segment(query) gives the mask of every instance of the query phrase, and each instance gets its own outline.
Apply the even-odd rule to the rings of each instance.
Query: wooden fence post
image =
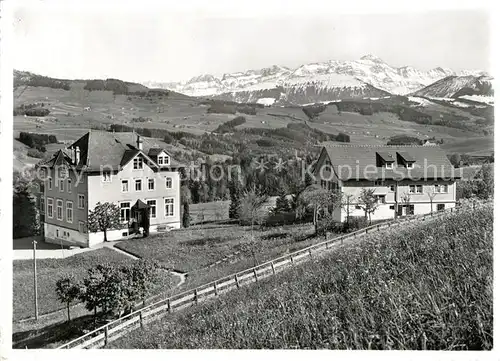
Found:
[[[238,279],[238,277],[239,276],[235,275],[235,280],[237,288],[239,288],[240,287]]]
[[[341,236],[340,241],[341,245],[343,245],[344,241],[344,236]]]
[[[144,328],[143,319],[143,313],[141,310],[139,314],[140,323],[140,327],[143,328]]]
[[[214,282],[214,293],[216,297],[218,295],[217,284],[218,283]]]
[[[291,261],[292,266],[294,263],[293,256],[292,254],[290,258],[291,260]]]
[[[258,281],[258,278],[257,273],[255,267],[253,269],[254,276],[256,281]]]
[[[167,302],[168,312],[171,313],[173,312],[171,305],[171,303],[170,299],[171,298],[167,299]]]
[[[194,301],[197,305],[198,302],[198,299],[197,290],[195,287],[194,292]]]
[[[309,250],[309,255],[312,259],[312,252],[310,247]]]
[[[104,345],[106,346],[108,343],[108,327],[107,325],[104,329]]]
[[[275,269],[274,263],[272,262],[271,261],[271,266],[273,274],[274,276],[276,274]]]

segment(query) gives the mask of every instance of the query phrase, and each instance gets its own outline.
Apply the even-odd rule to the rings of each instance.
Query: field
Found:
[[[66,307],[57,298],[55,290],[55,285],[57,280],[65,275],[72,274],[78,279],[82,279],[86,275],[87,269],[106,262],[117,265],[124,264],[131,262],[130,258],[120,253],[106,248],[100,249],[79,254],[63,259],[42,259],[37,261],[37,271],[39,310],[39,314],[43,314],[62,309]],[[13,317],[14,321],[34,316],[33,305],[34,296],[33,293],[33,262],[30,260],[13,260]],[[175,280],[172,276],[165,274],[162,278],[162,286],[172,284]]]
[[[255,349],[264,348],[339,349],[488,350],[492,349],[493,297],[493,209],[491,205],[477,210],[465,209],[453,214],[446,215],[444,219],[420,222],[402,229],[393,229],[366,236],[362,243],[341,248],[333,253],[279,274],[276,278],[268,279],[205,303],[174,314],[146,326],[144,330],[135,331],[109,344],[108,348],[208,348]]]
[[[14,92],[15,106],[42,101],[51,112],[48,118],[14,116],[14,136],[21,131],[39,132],[55,134],[59,140],[68,142],[76,139],[87,132],[90,126],[108,125],[113,123],[146,128],[158,128],[173,131],[181,131],[197,134],[210,133],[220,125],[239,115],[246,117],[246,122],[236,127],[236,131],[243,128],[260,128],[267,129],[282,128],[291,123],[306,124],[321,131],[332,134],[345,133],[349,135],[352,143],[363,144],[385,144],[391,136],[404,134],[422,139],[433,137],[444,140],[444,149],[450,153],[484,154],[493,151],[493,135],[436,125],[424,125],[400,120],[392,113],[377,113],[367,116],[356,113],[346,112],[339,113],[335,105],[330,105],[314,121],[309,121],[300,107],[274,107],[256,108],[257,115],[239,114],[223,114],[207,113],[208,106],[201,100],[174,93],[160,96],[116,95],[109,91],[83,91],[83,84],[74,81],[70,91],[41,87],[21,87]],[[448,117],[454,114],[461,117],[468,116],[468,121],[473,122],[477,117],[458,108],[427,101],[428,110],[435,118],[442,114]],[[20,149],[15,155],[15,163],[18,168],[25,163],[35,163],[32,159],[22,159],[26,154]],[[48,146],[47,155],[64,146],[62,143]],[[132,122],[132,118],[151,118],[146,122]]]

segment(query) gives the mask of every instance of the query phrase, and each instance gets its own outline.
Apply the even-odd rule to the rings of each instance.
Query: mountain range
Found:
[[[393,67],[374,55],[365,55],[358,60],[352,61],[344,61],[332,60],[301,65],[294,69],[276,65],[258,70],[249,70],[241,72],[228,73],[219,78],[209,73],[194,77],[185,82],[171,83],[144,82],[147,87],[165,88],[191,96],[216,98],[241,102],[258,102],[266,104],[282,103],[303,104],[311,102],[330,101],[338,99],[367,98],[377,98],[387,96],[391,94],[404,95],[414,93],[436,82],[449,77],[459,78],[464,77],[469,79],[488,76],[486,72],[478,70],[467,70],[456,72],[450,69],[439,67],[430,70],[424,71],[409,66]]]

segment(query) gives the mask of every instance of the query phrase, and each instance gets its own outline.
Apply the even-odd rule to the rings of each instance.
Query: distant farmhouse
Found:
[[[59,151],[49,160],[38,165],[46,172],[41,207],[43,213],[45,241],[51,243],[89,247],[104,241],[103,232],[87,232],[89,214],[98,203],[110,202],[119,205],[122,228],[107,231],[107,241],[116,240],[128,237],[132,230],[132,222],[141,227],[148,217],[150,233],[173,228],[180,228],[180,165],[160,146],[133,133],[114,133],[92,130],[65,149]]]
[[[345,203],[348,198],[349,203],[333,211],[333,217],[338,221],[345,221],[349,209],[349,216],[361,216],[365,215],[359,200],[362,189],[369,189],[373,190],[378,202],[378,207],[370,219],[375,220],[388,219],[406,215],[431,213],[431,204],[433,212],[455,207],[456,203],[456,180],[461,177],[449,161],[443,150],[438,146],[429,145],[421,146],[340,145],[334,142],[323,147],[314,170],[316,181],[324,188],[341,192]]]

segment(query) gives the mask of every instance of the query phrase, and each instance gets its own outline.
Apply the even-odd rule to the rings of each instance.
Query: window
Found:
[[[148,179],[148,190],[154,190],[155,188],[155,180],[153,179]]]
[[[78,208],[80,209],[84,209],[85,207],[85,196],[82,194],[78,194]]]
[[[448,185],[444,184],[434,185],[434,192],[437,193],[448,193]]]
[[[111,172],[109,171],[103,171],[102,176],[102,182],[111,182]]]
[[[59,238],[59,229],[56,229],[56,237]]]
[[[389,188],[390,192],[395,192],[395,190],[396,186],[394,185],[389,185]]]
[[[390,163],[386,163],[385,165],[386,169],[393,169],[393,164],[391,161]]]
[[[59,199],[57,201],[57,219],[62,221],[63,219],[63,201]]]
[[[407,169],[413,169],[414,167],[414,163],[407,163],[406,166]]]
[[[135,179],[135,191],[142,191],[142,181],[141,179],[137,179],[136,181]]]
[[[41,197],[40,198],[40,211],[41,213],[45,213],[45,200],[43,196]]]
[[[172,187],[172,179],[171,177],[167,177],[166,180],[166,187],[167,189],[171,189]]]
[[[376,180],[378,181],[375,181],[375,186],[384,186],[384,181],[380,180]]]
[[[357,205],[356,204],[355,209],[359,209],[357,210],[361,209],[361,206]]]
[[[414,205],[408,205],[406,210],[406,214],[409,215],[414,215]]]
[[[128,222],[130,218],[130,202],[121,202],[120,205],[120,218],[121,222]]]
[[[53,218],[53,199],[51,198],[47,198],[47,215],[49,218]]]
[[[423,186],[421,185],[410,185],[409,188],[409,193],[416,194],[422,194],[423,192]]]
[[[161,165],[169,165],[170,163],[170,157],[167,155],[163,156],[158,156],[158,164]]]
[[[51,190],[52,190],[52,179],[50,176],[48,179],[48,189]]]
[[[66,221],[69,223],[73,223],[73,202],[69,201],[67,201],[66,204]]]
[[[386,203],[385,202],[385,195],[377,195],[377,203],[382,204]]]
[[[437,211],[443,211],[445,208],[445,204],[437,204]]]
[[[86,233],[85,227],[85,223],[81,221],[79,221],[79,232],[82,233]]]
[[[121,187],[122,192],[128,192],[129,190],[129,184],[128,180],[123,180],[121,181],[122,189]]]
[[[150,218],[156,218],[156,200],[148,200],[147,203],[150,207]]]
[[[396,206],[392,205],[388,207],[392,210],[396,209],[395,208],[395,207]]]
[[[60,180],[59,181],[59,191],[62,192],[64,191],[64,180],[62,179]]]
[[[69,177],[67,180],[67,187],[68,193],[71,193],[72,192],[71,187],[72,189],[72,181]]]
[[[174,198],[166,198],[165,201],[165,217],[169,217],[174,216]]]
[[[133,169],[137,170],[138,169],[143,169],[143,159],[140,157],[138,157],[134,159],[133,164]]]

